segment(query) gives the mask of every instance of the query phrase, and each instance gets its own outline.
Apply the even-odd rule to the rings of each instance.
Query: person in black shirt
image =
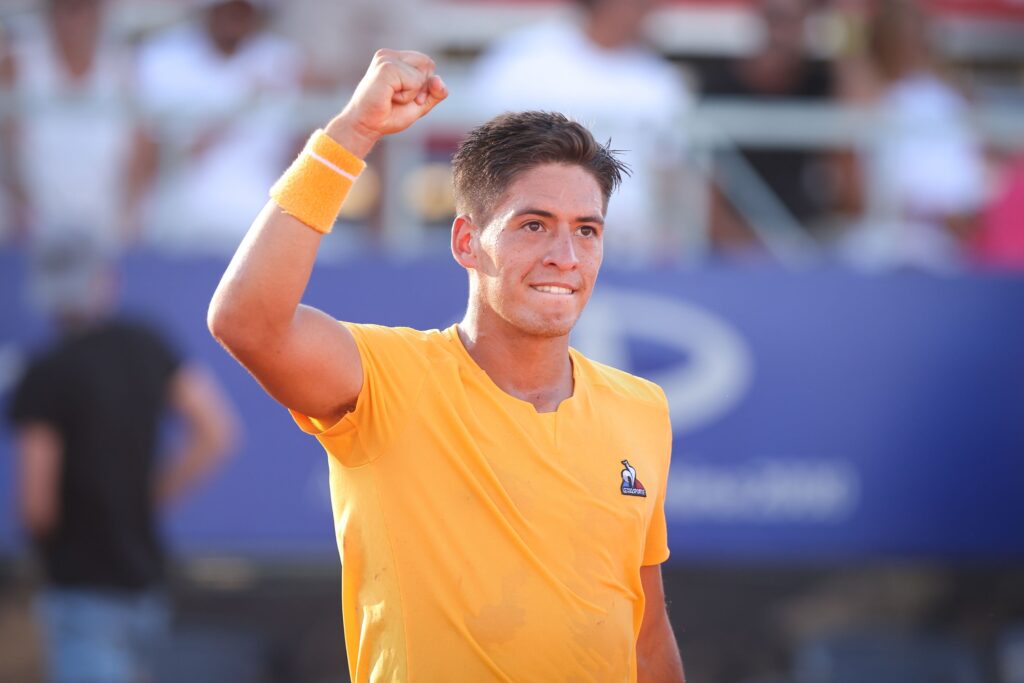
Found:
[[[9,418],[15,429],[19,517],[39,554],[46,583],[39,604],[51,680],[58,682],[136,683],[151,679],[152,653],[168,618],[160,586],[164,577],[164,549],[157,530],[158,511],[203,478],[228,449],[233,435],[233,412],[208,374],[182,361],[155,329],[143,323],[111,318],[113,279],[109,264],[88,240],[67,240],[41,248],[33,266],[37,293],[58,322],[62,337],[30,363],[9,404]],[[160,422],[170,411],[181,418],[183,433],[178,452],[158,459]]]
[[[759,9],[764,38],[759,50],[744,59],[712,62],[701,68],[701,95],[711,98],[738,98],[751,103],[797,101],[807,103],[825,103],[836,94],[832,69],[825,63],[808,57],[805,47],[805,27],[809,0],[762,0]],[[812,232],[831,207],[831,178],[826,170],[829,161],[823,154],[812,151],[776,147],[739,150],[745,160],[796,221]],[[713,240],[720,246],[742,246],[754,239],[750,229],[724,196],[718,195],[713,210]]]

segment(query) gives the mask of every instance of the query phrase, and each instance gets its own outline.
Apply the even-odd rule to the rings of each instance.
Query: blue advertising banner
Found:
[[[941,277],[905,272],[869,275],[828,267],[793,272],[764,266],[754,268],[708,267],[692,270],[606,271],[572,341],[583,353],[659,382],[669,397],[676,436],[667,509],[672,561],[721,560],[814,562],[885,558],[1024,559],[1024,349],[1024,279],[981,275]],[[160,324],[187,355],[211,367],[235,402],[245,425],[244,443],[218,476],[171,513],[167,527],[175,547],[184,552],[299,558],[335,554],[325,455],[210,337],[205,326],[206,305],[226,263],[137,255],[124,264],[124,308]],[[465,274],[448,259],[396,261],[368,255],[348,263],[318,265],[305,300],[341,319],[428,328],[447,326],[461,317],[466,295]],[[25,259],[9,251],[0,256],[0,400],[5,402],[30,349],[47,338],[48,326],[24,304]],[[15,523],[10,427],[0,428],[0,554],[13,555],[23,547]]]

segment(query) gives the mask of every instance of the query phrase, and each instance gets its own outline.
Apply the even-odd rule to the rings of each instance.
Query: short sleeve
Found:
[[[651,517],[647,531],[642,562],[644,566],[661,564],[667,560],[670,554],[668,545],[665,509],[666,494],[673,439],[666,400],[665,409],[665,421],[662,454],[662,466],[659,470],[659,484]]]
[[[52,361],[37,360],[32,362],[17,384],[8,406],[8,420],[12,425],[21,426],[34,422],[43,422],[56,426],[60,424],[61,416],[61,400],[59,391],[62,384],[55,381]]]
[[[363,384],[354,409],[333,424],[326,424],[293,410],[289,411],[301,430],[316,437],[331,455],[347,466],[358,466],[368,463],[386,451],[389,442],[406,421],[417,400],[429,367],[429,360],[422,340],[425,333],[405,328],[396,328],[367,324],[341,323],[352,333],[359,351],[363,372]]]

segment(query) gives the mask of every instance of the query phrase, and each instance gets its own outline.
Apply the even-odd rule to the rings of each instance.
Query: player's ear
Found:
[[[477,265],[477,252],[479,245],[479,236],[480,228],[475,225],[471,216],[467,214],[461,214],[454,219],[451,232],[451,248],[453,256],[459,264],[468,269],[475,269]]]

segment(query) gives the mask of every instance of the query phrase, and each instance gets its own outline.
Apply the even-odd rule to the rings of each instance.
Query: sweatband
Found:
[[[349,190],[366,165],[363,160],[354,155],[320,129],[312,135],[301,153],[270,190],[270,196],[284,212],[294,217],[309,227],[325,234],[330,232]]]

